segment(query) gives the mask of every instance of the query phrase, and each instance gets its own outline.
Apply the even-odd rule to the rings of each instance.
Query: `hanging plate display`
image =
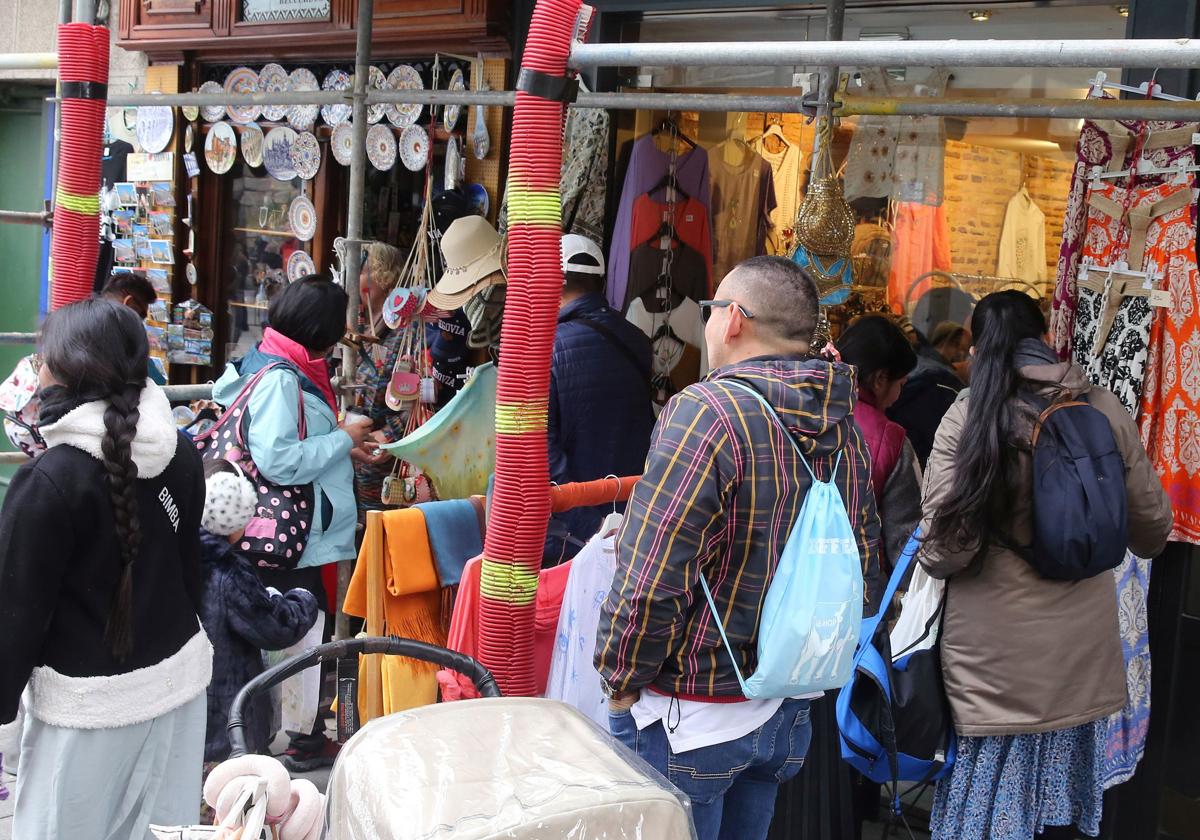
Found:
[[[312,239],[316,230],[316,212],[312,201],[306,195],[298,195],[290,204],[288,214],[289,223],[293,234],[302,241],[308,241]]]
[[[256,92],[258,88],[258,74],[253,70],[247,67],[239,67],[229,73],[225,81],[224,92],[234,94],[251,94]],[[258,118],[261,112],[260,106],[254,105],[246,105],[240,106],[228,105],[226,111],[232,121],[239,124],[243,124],[253,121]]]
[[[194,286],[198,283],[197,271],[194,264],[188,261],[185,268],[185,278],[189,284]]]
[[[188,124],[185,128],[183,144],[183,150],[185,153],[193,151],[194,139],[194,131],[192,125]]]
[[[258,90],[272,93],[289,91],[289,77],[287,71],[280,65],[273,62],[263,67],[259,74],[258,85]],[[263,105],[262,110],[263,119],[274,122],[282,121],[287,116],[288,106],[284,105]]]
[[[472,183],[466,187],[466,194],[472,206],[479,215],[484,216],[488,215],[490,204],[489,194],[483,185],[476,183]]]
[[[225,107],[217,105],[201,106],[200,111],[201,115],[206,122],[214,123],[224,118],[225,114]],[[197,92],[205,94],[219,94],[224,92],[223,87],[218,83],[214,81],[206,81],[199,87]]]
[[[347,121],[337,125],[332,134],[330,142],[331,153],[336,161],[343,166],[350,166],[353,150],[353,125]]]
[[[240,141],[243,160],[251,167],[257,168],[263,166],[264,135],[257,123],[251,122],[242,127],[240,134]]]
[[[205,140],[204,151],[205,158],[211,171],[217,174],[222,174],[228,171],[232,166],[236,155],[237,139],[231,124],[224,122],[217,122],[212,125]]]
[[[181,108],[182,114],[186,122],[193,122],[197,120],[201,111],[197,106],[191,105],[186,105]]]
[[[430,143],[428,134],[420,125],[410,125],[402,134],[399,142],[401,159],[406,168],[412,171],[419,171],[425,168],[428,160],[430,149]]]
[[[331,126],[338,126],[350,119],[352,112],[352,106],[348,104],[327,104],[322,106],[320,110],[321,116],[325,123]],[[350,74],[343,70],[335,69],[328,73],[322,83],[322,91],[346,91],[352,89],[352,80]]]
[[[298,131],[310,131],[315,124],[321,108],[316,105],[292,105],[287,108],[287,118],[290,125]],[[295,91],[315,92],[320,89],[317,79],[311,71],[305,68],[298,68],[290,73],[289,82],[290,90]]]
[[[462,157],[459,143],[456,137],[452,135],[447,142],[444,166],[444,190],[454,190],[460,182],[462,165]]]
[[[150,153],[162,152],[170,142],[174,131],[174,120],[173,109],[168,106],[159,106],[142,106],[137,109],[136,136],[143,151]]]
[[[372,64],[369,69],[368,88],[375,90],[384,90],[388,89],[387,80],[381,70]],[[372,124],[378,123],[383,117],[387,106],[380,104],[376,104],[367,106],[367,114],[368,122]]]
[[[281,126],[272,129],[267,133],[264,143],[264,163],[269,173],[275,178],[282,181],[290,181],[298,176],[292,160],[292,147],[296,144],[297,135],[295,131],[288,127]]]
[[[461,105],[445,105],[443,113],[443,123],[447,132],[455,131],[463,109]],[[447,89],[451,91],[461,92],[466,90],[464,75],[461,69],[455,68],[451,75]]]
[[[388,88],[395,91],[406,90],[424,90],[424,83],[418,71],[410,65],[398,65],[391,72],[387,78]],[[417,103],[386,105],[386,113],[390,122],[397,127],[404,128],[417,122],[420,116],[423,106]]]
[[[367,132],[367,155],[371,163],[380,171],[389,171],[395,164],[397,152],[396,141],[391,129],[384,125],[374,125]]]
[[[316,273],[315,265],[311,257],[305,252],[301,250],[297,250],[290,255],[287,262],[287,276],[289,281],[293,282],[305,276]]]
[[[291,151],[293,165],[298,175],[305,180],[310,180],[319,172],[321,157],[321,152],[318,140],[311,132],[305,131],[298,134]]]

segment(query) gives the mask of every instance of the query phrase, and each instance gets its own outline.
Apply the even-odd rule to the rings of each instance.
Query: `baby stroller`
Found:
[[[158,840],[440,840],[517,840],[570,837],[579,840],[683,840],[694,837],[688,799],[640,759],[570,706],[547,699],[502,697],[491,674],[472,657],[409,639],[373,637],[322,644],[275,666],[247,684],[234,699],[228,722],[233,757],[213,770],[205,785],[205,798],[217,811],[219,826],[151,827]],[[242,718],[248,699],[311,666],[360,654],[401,655],[452,669],[472,679],[481,698],[422,707],[371,721],[345,743],[333,767],[326,798],[307,780],[291,780],[280,762],[268,756],[246,755]]]

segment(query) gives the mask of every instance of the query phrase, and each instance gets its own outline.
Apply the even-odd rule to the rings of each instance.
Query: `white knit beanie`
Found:
[[[214,535],[228,536],[244,529],[256,512],[257,496],[254,487],[238,467],[234,465],[238,473],[218,472],[206,478],[206,496],[202,521],[203,528]]]

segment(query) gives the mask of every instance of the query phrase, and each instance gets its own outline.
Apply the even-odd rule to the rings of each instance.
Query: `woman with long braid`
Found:
[[[198,531],[206,489],[198,453],[177,432],[165,394],[146,378],[148,346],[144,328],[131,309],[99,298],[65,307],[47,317],[42,336],[40,431],[49,449],[15,474],[0,514],[0,634],[6,649],[0,660],[0,724],[14,720],[20,695],[28,687],[12,835],[27,840],[73,837],[146,838],[149,823],[186,824],[197,820],[212,650],[197,617],[201,583]]]

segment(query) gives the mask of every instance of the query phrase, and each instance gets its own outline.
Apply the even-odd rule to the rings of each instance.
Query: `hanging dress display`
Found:
[[[886,198],[929,205],[940,205],[943,197],[945,132],[944,121],[938,117],[906,117],[862,116],[851,140],[844,176],[846,201],[864,198]],[[941,97],[951,75],[946,68],[935,69],[919,82],[898,82],[890,79],[884,68],[860,68],[861,95],[867,97]]]
[[[1062,359],[1070,357],[1076,304],[1076,282],[1087,223],[1087,192],[1091,167],[1098,166],[1107,171],[1128,170],[1136,152],[1138,132],[1145,126],[1141,155],[1157,167],[1167,167],[1182,159],[1189,164],[1194,162],[1195,147],[1191,143],[1192,133],[1200,130],[1200,124],[1156,121],[1149,122],[1085,121],[1076,147],[1076,159],[1062,227],[1063,235],[1057,266],[1050,331],[1052,345]],[[1164,176],[1138,176],[1137,186],[1156,185],[1164,181]]]
[[[631,243],[633,207],[636,201],[643,195],[651,192],[653,198],[660,198],[663,192],[655,192],[670,173],[673,158],[675,175],[681,191],[704,207],[710,213],[710,181],[707,152],[699,146],[674,157],[657,147],[654,135],[648,133],[634,142],[622,189],[609,252],[606,293],[610,307],[622,311],[626,301],[631,257],[634,247]],[[711,263],[712,254],[698,254],[707,264]]]
[[[780,256],[788,256],[795,244],[793,227],[799,206],[803,167],[803,152],[800,146],[788,140],[779,124],[771,124],[763,135],[754,141],[753,148],[771,167],[775,197],[778,204],[770,215],[770,228],[767,235],[766,249],[767,253]],[[770,150],[774,143],[780,147],[775,151]]]
[[[714,254],[713,275],[715,287],[740,261],[764,253],[767,234],[771,224],[771,215],[777,205],[770,165],[746,143],[728,140],[709,149],[709,170],[711,178],[711,207],[714,234],[713,238]]]
[[[928,280],[909,295],[910,288],[919,277],[933,270],[949,271],[952,265],[948,222],[944,205],[933,206],[912,202],[895,204],[887,299],[892,310],[899,314],[906,314],[904,310],[906,300],[916,301],[933,284]]]
[[[1113,391],[1133,417],[1137,416],[1143,389],[1152,322],[1151,291],[1142,278],[1109,272],[1105,269],[1124,262],[1133,271],[1163,272],[1189,264],[1195,269],[1194,230],[1189,238],[1184,229],[1191,225],[1193,199],[1190,184],[1150,186],[1128,190],[1107,182],[1089,191],[1086,235],[1080,255],[1072,355],[1093,383]],[[1190,241],[1192,252],[1190,261],[1186,254]]]
[[[1040,291],[1047,275],[1045,239],[1045,215],[1030,195],[1027,186],[1023,185],[1010,200],[1007,206],[999,246],[999,253],[996,271],[996,276],[1022,281]],[[1028,291],[1027,287],[1014,284],[1013,288]]]
[[[1147,596],[1152,562],[1127,552],[1125,560],[1113,572],[1116,585],[1119,630],[1126,669],[1127,701],[1125,708],[1108,718],[1107,727],[1101,730],[1104,741],[1104,770],[1102,774],[1105,789],[1128,781],[1134,774],[1144,752],[1150,717],[1151,662],[1148,627]]]

